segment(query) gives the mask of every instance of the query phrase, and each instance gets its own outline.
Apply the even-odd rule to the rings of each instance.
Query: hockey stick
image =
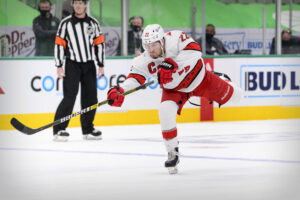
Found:
[[[69,120],[72,118],[77,116],[88,112],[92,110],[96,109],[96,108],[108,103],[109,101],[108,99],[103,101],[88,107],[81,110],[77,112],[64,117],[57,120],[49,124],[36,129],[33,129],[26,126],[19,121],[15,118],[12,118],[11,121],[11,125],[16,129],[25,134],[30,135],[34,134],[50,127],[60,124]],[[137,91],[141,89],[143,89],[154,83],[154,80],[139,86],[135,88],[123,93],[122,95],[126,96],[127,95]]]

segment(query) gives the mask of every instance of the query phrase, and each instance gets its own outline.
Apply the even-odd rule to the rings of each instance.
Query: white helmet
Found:
[[[146,45],[157,41],[160,41],[161,44],[163,44],[162,39],[163,41],[164,33],[163,28],[158,24],[151,24],[147,26],[146,27],[143,32],[142,37],[142,42],[144,50],[146,50]]]

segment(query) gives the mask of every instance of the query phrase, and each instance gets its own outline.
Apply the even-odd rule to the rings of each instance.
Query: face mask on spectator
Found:
[[[211,40],[213,37],[213,35],[208,33],[206,33],[206,38],[207,40]]]
[[[136,25],[132,25],[132,28],[134,32],[139,32],[141,29],[141,27]]]
[[[41,16],[44,17],[48,16],[50,13],[50,11],[46,10],[40,10]]]

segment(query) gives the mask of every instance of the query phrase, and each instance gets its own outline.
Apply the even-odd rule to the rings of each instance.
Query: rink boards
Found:
[[[230,104],[219,108],[217,104],[214,104],[213,112],[207,113],[213,116],[214,121],[252,120],[265,119],[300,118],[300,57],[223,57],[217,58],[204,59],[207,68],[217,71],[227,73],[235,84],[242,88],[244,92],[240,103],[234,105]],[[33,127],[38,127],[46,124],[52,121],[57,107],[62,98],[62,81],[57,78],[53,59],[0,59],[0,129],[12,129],[9,123],[12,116],[17,118]],[[159,123],[158,112],[157,110],[159,106],[161,93],[161,89],[157,83],[144,90],[126,96],[125,101],[122,108],[113,108],[107,105],[102,106],[97,109],[96,120],[93,122],[98,126],[105,125],[148,124]],[[105,77],[97,82],[98,90],[98,101],[106,100],[106,94],[111,85],[119,84],[123,82],[128,74],[133,59],[106,59],[105,66]],[[182,115],[178,117],[178,122],[197,122],[201,120],[199,107],[186,103],[183,110]],[[80,111],[80,90],[75,104],[74,111]],[[70,126],[79,126],[79,116],[70,121]],[[192,97],[190,101],[200,104],[200,99]]]

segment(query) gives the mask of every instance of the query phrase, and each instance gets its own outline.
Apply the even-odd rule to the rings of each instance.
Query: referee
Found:
[[[56,111],[55,120],[59,119],[72,113],[79,87],[81,84],[81,107],[84,108],[92,105],[98,103],[97,96],[96,69],[94,58],[98,66],[98,76],[104,76],[104,39],[99,24],[96,19],[87,15],[86,11],[87,7],[87,0],[72,0],[73,10],[73,14],[63,19],[60,24],[57,33],[55,41],[55,47],[54,51],[55,61],[57,68],[57,74],[60,79],[63,79],[63,92],[64,96]],[[89,140],[102,139],[102,135],[101,131],[94,129],[93,123],[96,111],[96,109],[80,116],[83,138]],[[53,130],[54,136],[54,141],[67,141],[69,134],[66,130],[69,121],[55,126]],[[66,55],[65,70],[62,68],[64,56]]]

